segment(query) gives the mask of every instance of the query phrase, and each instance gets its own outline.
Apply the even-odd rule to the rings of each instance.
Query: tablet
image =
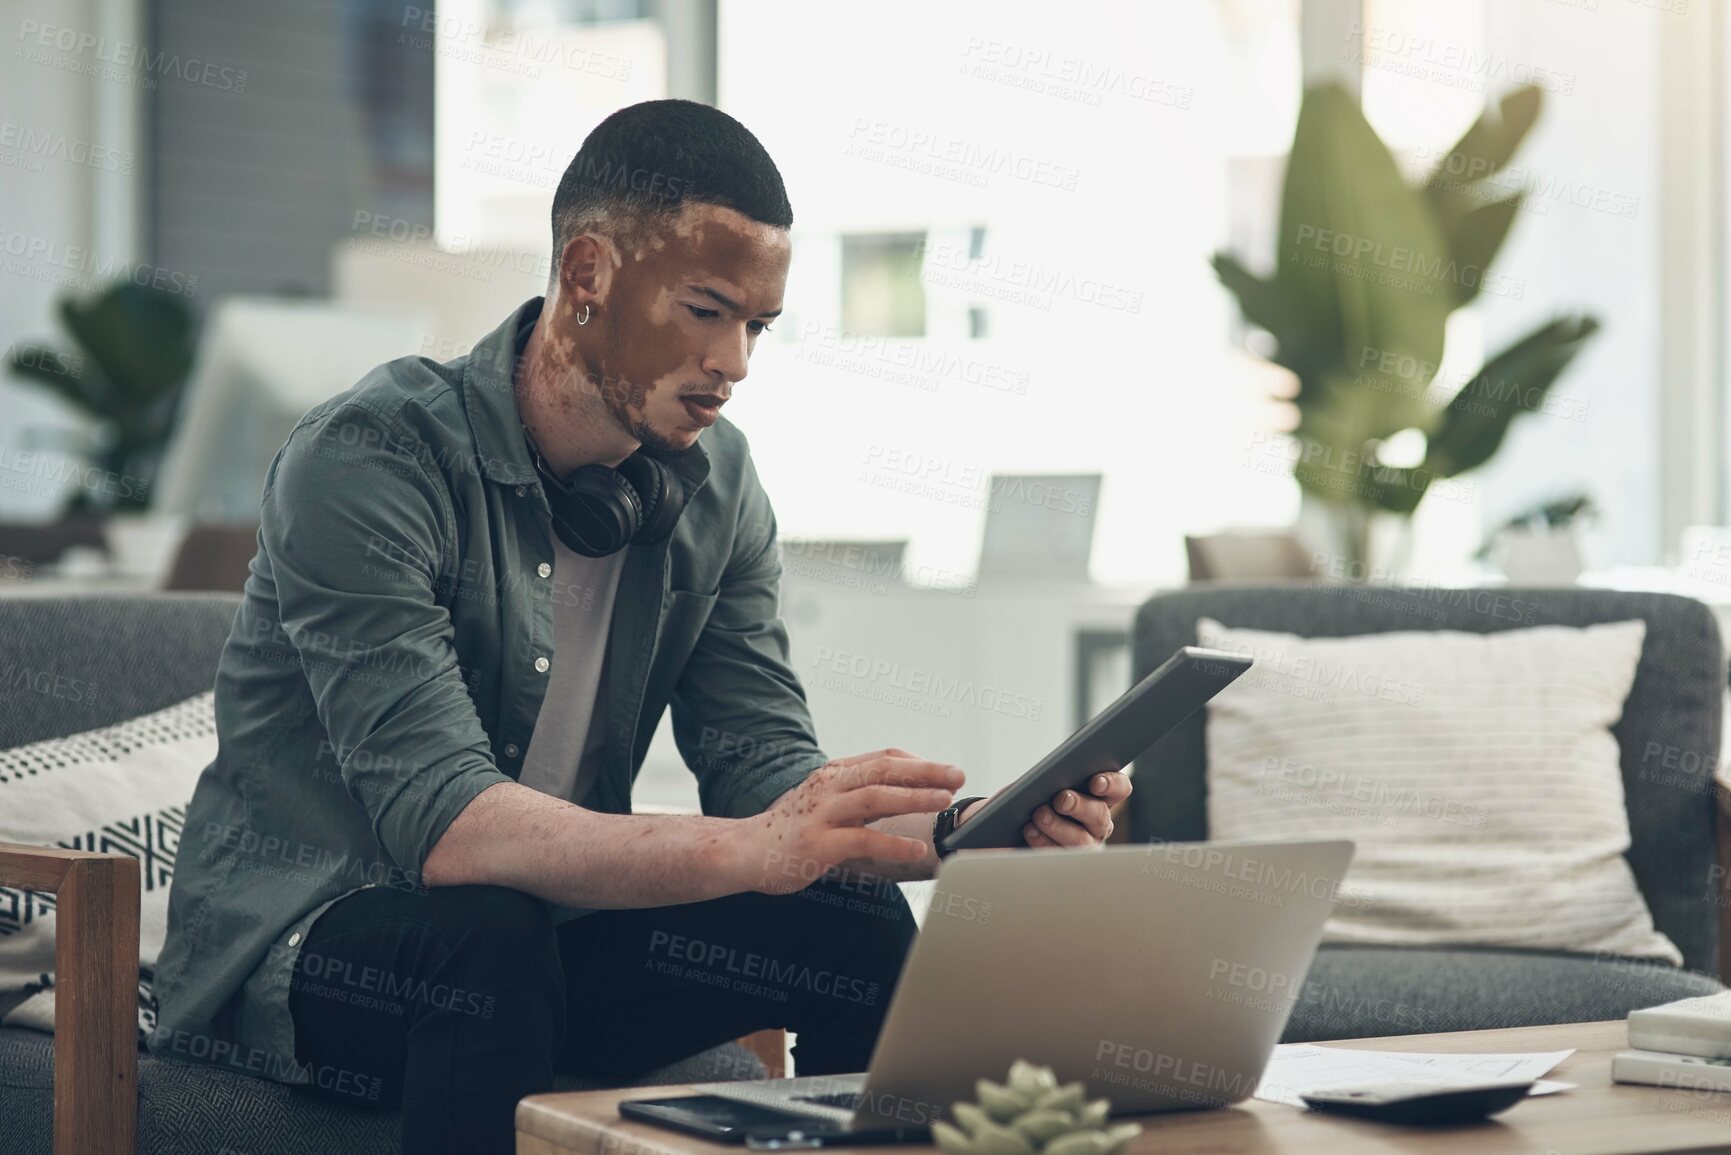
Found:
[[[943,850],[1026,847],[1021,830],[1036,809],[1066,787],[1090,797],[1087,781],[1094,773],[1121,770],[1252,666],[1252,659],[1244,654],[1186,646],[1099,713],[1010,786],[1001,791],[945,839]]]

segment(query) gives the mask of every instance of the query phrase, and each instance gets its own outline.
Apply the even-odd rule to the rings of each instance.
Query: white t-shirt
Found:
[[[581,806],[601,771],[602,748],[608,735],[608,701],[600,673],[608,655],[608,633],[613,621],[613,598],[620,587],[620,572],[625,566],[625,550],[597,559],[573,553],[554,535],[550,592],[552,599],[552,667],[547,674],[547,693],[538,714],[517,782]],[[555,925],[593,913],[580,908],[550,904]]]
[[[549,580],[553,607],[554,649],[548,684],[518,782],[581,806],[599,774],[605,735],[606,697],[602,674],[613,606],[626,550],[595,559],[572,552],[555,535],[553,571]]]

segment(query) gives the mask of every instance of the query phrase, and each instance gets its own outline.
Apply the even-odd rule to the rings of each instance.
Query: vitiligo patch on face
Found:
[[[706,287],[734,302],[749,318],[781,307],[791,255],[788,233],[718,206],[690,203],[673,216],[649,219],[631,240],[629,251],[597,235],[606,251],[595,309],[601,324],[578,329],[573,311],[559,305],[548,345],[552,360],[565,361],[592,383],[608,383],[600,394],[608,412],[645,445],[659,440],[683,448],[700,432],[681,398],[701,390],[722,390],[744,376],[749,348],[734,325],[741,323],[721,303],[701,294],[689,301],[693,284]],[[721,318],[694,316],[685,305],[720,311]]]

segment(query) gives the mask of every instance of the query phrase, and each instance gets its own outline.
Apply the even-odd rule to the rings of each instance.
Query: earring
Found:
[[[582,315],[578,318],[577,323],[580,326],[587,324],[590,317],[590,306],[586,303]]]

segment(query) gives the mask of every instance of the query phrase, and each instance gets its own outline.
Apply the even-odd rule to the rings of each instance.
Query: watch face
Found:
[[[934,824],[933,835],[934,848],[941,857],[944,853],[942,843],[955,829],[956,821],[965,804],[956,804],[937,814]]]

